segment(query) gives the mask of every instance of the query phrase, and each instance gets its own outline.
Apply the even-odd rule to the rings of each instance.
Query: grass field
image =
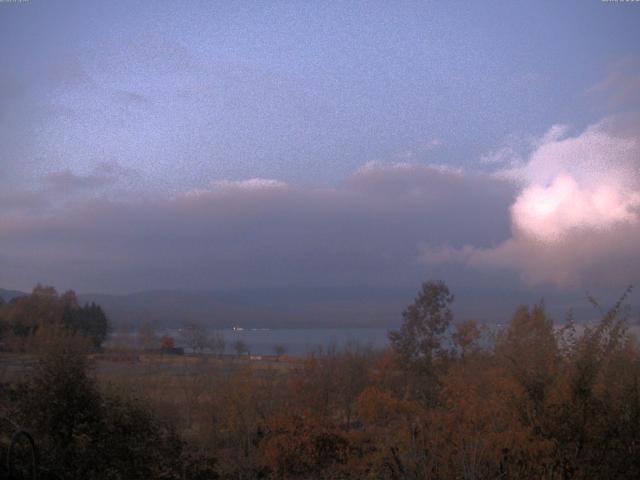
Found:
[[[141,399],[149,403],[160,416],[174,424],[184,436],[195,442],[206,442],[210,430],[218,425],[222,410],[228,410],[229,404],[238,406],[242,399],[234,400],[234,396],[242,397],[250,384],[252,391],[257,383],[266,397],[273,398],[277,385],[286,380],[286,374],[302,362],[302,358],[283,356],[217,356],[205,354],[179,355],[116,350],[88,355],[94,377],[101,388],[113,390]],[[0,356],[0,383],[9,384],[27,380],[30,372],[38,363],[37,355],[2,352]]]

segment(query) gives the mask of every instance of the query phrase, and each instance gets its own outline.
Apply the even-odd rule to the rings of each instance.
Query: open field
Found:
[[[183,434],[193,439],[204,426],[212,423],[216,403],[229,392],[229,384],[240,387],[243,379],[260,384],[268,389],[285,380],[286,374],[302,362],[302,358],[286,356],[244,356],[196,354],[184,355],[145,353],[130,351],[111,351],[89,355],[92,374],[102,388],[116,390],[149,402],[155,410],[181,430]],[[0,383],[7,384],[24,381],[38,362],[37,355],[2,352],[0,356]]]

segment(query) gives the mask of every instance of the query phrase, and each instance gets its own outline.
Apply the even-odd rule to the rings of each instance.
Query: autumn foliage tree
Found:
[[[434,356],[441,352],[443,336],[451,323],[453,318],[450,306],[454,298],[446,285],[442,282],[429,281],[424,283],[418,295],[412,304],[408,306],[402,314],[403,322],[399,331],[390,331],[389,338],[392,348],[397,352],[405,365],[425,371],[429,371],[433,366]]]
[[[1,330],[4,336],[19,349],[27,349],[31,341],[37,334],[41,336],[46,332],[52,332],[57,329],[62,329],[74,335],[82,336],[90,340],[94,348],[99,348],[106,339],[109,329],[109,322],[102,308],[94,303],[80,305],[74,291],[70,290],[60,295],[55,288],[38,284],[30,295],[19,297],[0,307],[0,319],[3,324]]]
[[[160,341],[161,349],[171,350],[172,349],[176,347],[175,339],[171,336],[166,335],[161,337]]]
[[[396,352],[403,368],[408,375],[408,387],[420,392],[426,401],[433,401],[435,397],[435,388],[437,377],[437,357],[443,353],[446,347],[443,343],[445,334],[454,318],[450,307],[454,299],[447,286],[442,281],[429,281],[424,283],[413,303],[408,306],[402,314],[403,320],[400,330],[389,332],[389,338],[392,349]]]

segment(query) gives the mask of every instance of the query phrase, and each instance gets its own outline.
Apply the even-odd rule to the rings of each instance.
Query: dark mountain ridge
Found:
[[[160,326],[178,327],[187,322],[203,323],[215,328],[229,328],[237,325],[248,328],[368,327],[395,328],[400,325],[402,311],[412,301],[418,291],[414,288],[324,287],[317,288],[297,287],[278,287],[204,291],[156,290],[122,294],[87,293],[77,295],[81,303],[94,302],[102,306],[115,327],[122,324],[128,324],[134,327],[146,322],[152,322]],[[519,305],[531,305],[544,299],[548,312],[556,322],[562,322],[571,309],[578,323],[593,320],[599,316],[582,292],[564,293],[522,289],[457,288],[455,292],[454,315],[457,320],[471,319],[490,324],[506,323]],[[27,294],[21,291],[0,289],[0,295],[5,301]],[[635,293],[628,301],[636,306],[632,308],[631,323],[638,323],[638,297]],[[605,309],[617,299],[610,295],[601,300]]]
[[[1,298],[5,301],[9,301],[13,298],[29,295],[27,293],[15,290],[11,290],[1,289],[0,287],[0,298]]]

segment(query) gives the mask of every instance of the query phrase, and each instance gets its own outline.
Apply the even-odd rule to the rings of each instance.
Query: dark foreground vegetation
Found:
[[[102,317],[95,306],[81,307],[49,290],[34,291],[34,295],[0,307],[5,346],[35,361],[22,381],[3,376],[0,404],[2,416],[33,433],[40,452],[41,478],[88,479],[552,479],[640,479],[640,356],[636,339],[628,332],[624,297],[610,310],[601,312],[600,322],[585,328],[575,326],[570,316],[562,328],[554,327],[541,305],[519,308],[506,328],[495,332],[471,322],[455,323],[449,307],[453,299],[444,283],[427,282],[404,314],[401,329],[390,333],[391,349],[378,353],[356,343],[341,350],[330,348],[302,359],[276,359],[258,362],[203,355],[186,356],[178,360],[161,357],[137,358],[121,369],[107,367],[94,352],[102,340]],[[58,310],[42,308],[41,301]]]

